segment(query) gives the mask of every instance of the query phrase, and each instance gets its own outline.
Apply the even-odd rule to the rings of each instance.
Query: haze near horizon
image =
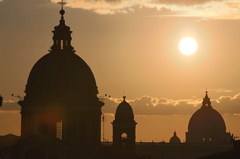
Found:
[[[163,0],[153,1],[87,1],[69,0],[65,8],[65,16],[66,24],[73,30],[72,42],[77,54],[86,61],[94,73],[98,87],[100,97],[107,93],[113,97],[105,100],[106,104],[103,108],[103,113],[108,114],[108,119],[105,132],[109,141],[112,131],[110,122],[112,122],[116,107],[123,95],[126,95],[136,115],[137,127],[137,140],[152,141],[168,141],[175,129],[183,142],[188,122],[190,117],[200,106],[201,101],[207,87],[209,95],[213,102],[213,108],[220,112],[225,120],[227,126],[227,130],[239,136],[240,132],[237,128],[240,120],[239,97],[240,90],[238,81],[239,77],[238,69],[239,69],[240,33],[239,11],[240,3],[233,0],[223,1],[206,0],[202,1],[167,1]],[[52,43],[52,30],[59,22],[59,5],[52,3],[59,1],[37,0],[5,0],[0,3],[1,36],[0,47],[1,60],[0,60],[2,77],[0,83],[1,87],[0,94],[5,98],[1,117],[8,120],[1,120],[3,128],[9,126],[9,129],[3,130],[4,134],[10,132],[19,133],[18,123],[20,119],[19,108],[10,106],[19,100],[11,96],[12,93],[24,97],[24,92],[30,70],[37,60],[47,53]],[[188,56],[181,54],[178,48],[178,44],[181,39],[188,36],[194,38],[198,43],[198,49],[195,54]],[[144,131],[147,125],[149,132]],[[14,123],[15,127],[10,126]]]

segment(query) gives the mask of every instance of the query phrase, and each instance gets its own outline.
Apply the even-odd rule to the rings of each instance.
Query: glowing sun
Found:
[[[186,55],[190,55],[196,52],[196,51],[198,47],[197,42],[195,41],[196,40],[190,37],[186,37],[182,39],[179,44],[179,49],[181,52],[182,53]]]

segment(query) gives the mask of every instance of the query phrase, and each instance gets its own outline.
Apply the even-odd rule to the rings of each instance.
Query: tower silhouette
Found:
[[[112,122],[113,128],[113,148],[116,154],[115,156],[121,158],[121,157],[130,158],[134,156],[135,145],[136,131],[136,124],[137,124],[134,119],[134,116],[132,108],[129,103],[126,102],[126,98],[124,95],[123,100],[119,105],[118,105],[115,116],[115,120]]]

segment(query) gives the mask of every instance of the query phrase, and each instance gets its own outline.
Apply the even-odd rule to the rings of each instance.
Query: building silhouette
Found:
[[[169,143],[162,142],[158,143],[136,142],[136,124],[132,108],[124,96],[122,101],[117,108],[114,121],[112,122],[113,128],[113,142],[101,142],[100,138],[101,134],[101,108],[104,104],[97,96],[98,92],[94,76],[90,68],[85,61],[75,54],[75,50],[71,44],[71,34],[70,27],[66,26],[64,18],[65,11],[61,8],[60,13],[61,17],[59,25],[54,28],[53,33],[53,44],[49,52],[36,62],[29,75],[25,91],[26,95],[23,100],[19,102],[21,109],[21,137],[13,135],[0,136],[0,158],[3,159],[118,159],[122,158],[131,159],[191,159],[231,149],[230,138],[230,134],[226,132],[226,127],[223,119],[219,113],[212,108],[207,92],[201,108],[195,112],[190,120],[186,137],[186,143],[181,143],[175,131]]]
[[[130,158],[128,159],[134,158],[135,154],[135,149],[136,129],[136,124],[137,124],[134,119],[134,114],[132,108],[129,103],[126,102],[126,95],[125,97],[124,95],[123,100],[118,106],[115,115],[115,119],[112,123],[113,127],[113,149],[115,158]]]
[[[137,124],[134,120],[134,114],[131,106],[127,103],[125,99],[126,98],[124,95],[123,100],[119,105],[118,105],[115,116],[115,120],[112,122],[113,128],[113,146],[114,150],[129,150],[134,151],[135,149],[136,128],[136,124]]]
[[[47,158],[51,159],[66,158],[97,158],[99,154],[101,143],[100,139],[101,135],[101,107],[105,104],[97,98],[98,92],[94,76],[90,68],[85,61],[75,54],[75,51],[71,44],[71,34],[70,27],[66,26],[64,18],[65,11],[61,8],[60,13],[61,17],[59,25],[53,28],[53,44],[48,54],[39,59],[33,67],[29,75],[25,91],[26,95],[23,100],[19,102],[21,109],[21,137],[1,147],[1,158],[10,158],[19,159],[32,158],[43,159]]]
[[[175,130],[174,133],[172,137],[170,138],[169,143],[181,143],[181,141],[179,137],[178,138],[177,134]]]
[[[182,144],[180,140],[177,135],[175,131],[172,138],[171,136],[169,143],[164,142],[156,143],[136,143],[136,148],[135,153],[140,156],[144,158],[169,159],[193,159],[198,158],[212,154],[223,152],[232,149],[232,144],[230,143],[231,137],[230,133],[227,133],[225,123],[222,117],[216,110],[212,108],[210,99],[207,92],[204,98],[203,97],[202,107],[193,114],[189,122],[188,128],[188,132],[186,134],[186,142]]]
[[[226,143],[230,141],[231,134],[226,132],[226,126],[224,121],[222,117],[216,110],[212,108],[210,99],[208,96],[208,92],[206,91],[205,99],[204,97],[203,99],[201,108],[194,113],[191,118],[189,122],[188,128],[188,132],[186,132],[186,142],[189,143]]]

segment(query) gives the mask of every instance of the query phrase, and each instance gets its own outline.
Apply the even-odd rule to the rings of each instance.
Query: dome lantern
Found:
[[[58,3],[61,4],[61,9],[59,13],[60,13],[61,17],[59,25],[54,27],[54,31],[51,31],[54,33],[53,40],[53,44],[51,48],[50,52],[56,53],[63,52],[63,51],[71,53],[75,52],[73,47],[71,45],[71,39],[72,41],[71,35],[72,31],[70,31],[70,27],[66,26],[65,23],[64,17],[65,11],[64,12],[63,7],[66,3],[67,2],[63,2],[64,1]]]
[[[208,91],[206,91],[206,94],[204,99],[203,97],[202,107],[209,106],[207,107],[211,107],[211,102],[209,97],[208,96]]]

